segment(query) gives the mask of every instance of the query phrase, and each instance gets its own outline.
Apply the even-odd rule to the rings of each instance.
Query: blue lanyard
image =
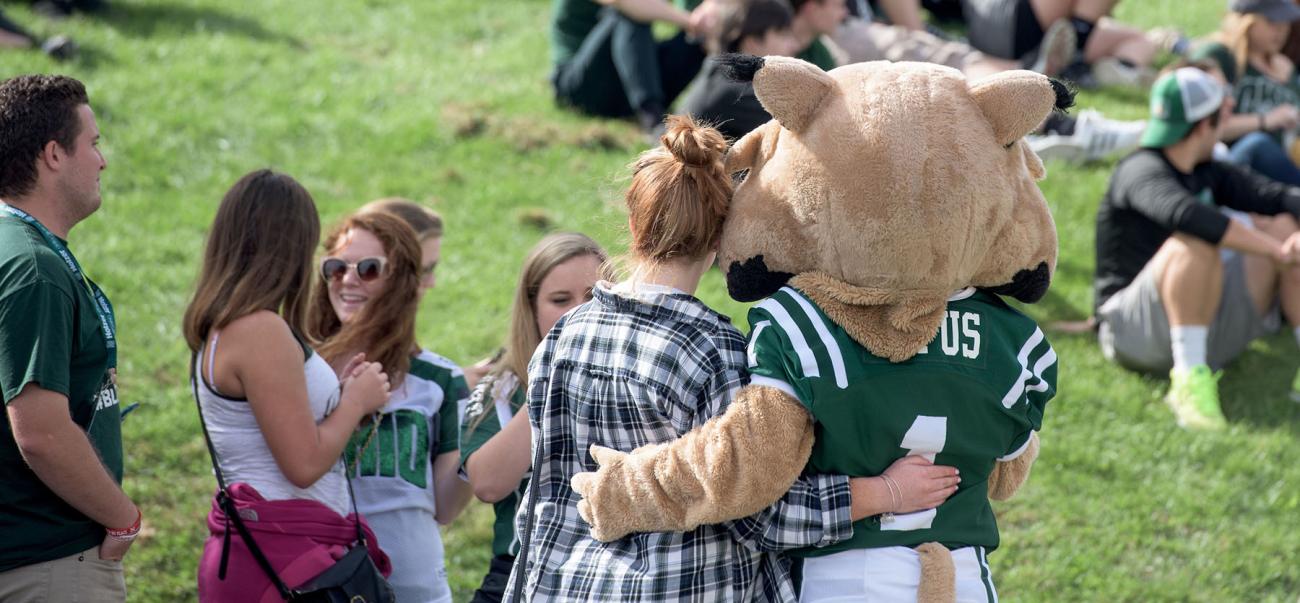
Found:
[[[109,357],[109,367],[116,367],[115,315],[111,304],[101,289],[87,278],[73,255],[63,242],[32,216],[20,209],[4,203],[0,203],[0,208],[35,228],[42,236],[48,246],[61,257],[73,276],[84,284],[94,303],[92,304],[101,324],[103,334]]]

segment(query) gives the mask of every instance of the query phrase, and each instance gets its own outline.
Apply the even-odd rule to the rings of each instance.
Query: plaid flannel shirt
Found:
[[[529,488],[539,488],[526,570],[525,599],[532,601],[793,601],[797,598],[789,575],[790,563],[780,551],[827,544],[852,536],[849,484],[845,476],[810,476],[801,478],[781,501],[754,516],[680,533],[637,533],[607,544],[595,540],[576,509],[580,498],[571,488],[570,480],[576,473],[598,469],[588,451],[592,443],[627,452],[644,445],[670,442],[722,412],[738,390],[747,383],[745,338],[725,318],[688,294],[657,287],[642,289],[633,297],[611,291],[607,283],[598,284],[592,301],[571,311],[550,331],[531,361],[528,394],[534,446],[541,448],[541,460]],[[526,526],[528,492],[515,521],[518,534]],[[513,577],[506,600],[513,594]]]

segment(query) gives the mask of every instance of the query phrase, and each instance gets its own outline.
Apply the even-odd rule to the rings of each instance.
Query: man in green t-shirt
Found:
[[[62,76],[21,76],[0,82],[0,261],[0,384],[5,412],[0,415],[0,597],[0,601],[125,601],[125,589],[121,561],[140,527],[141,513],[120,487],[123,457],[116,380],[116,327],[112,307],[104,293],[85,274],[68,246],[68,232],[100,206],[99,175],[106,165],[97,147],[99,132],[82,83]]]
[[[645,132],[656,132],[662,129],[662,120],[667,109],[700,69],[705,54],[693,38],[705,35],[709,29],[713,0],[706,0],[692,12],[675,6],[667,0],[553,0],[551,43],[553,67],[551,78],[558,102],[590,114],[609,117],[634,117]],[[680,33],[666,41],[656,41],[650,26],[658,20],[679,27]]]

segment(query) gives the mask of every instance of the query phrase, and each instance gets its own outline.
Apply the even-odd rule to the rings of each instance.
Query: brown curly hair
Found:
[[[24,75],[0,81],[0,180],[0,198],[20,197],[32,191],[37,177],[36,160],[48,142],[53,141],[70,153],[74,152],[74,143],[81,129],[77,106],[90,103],[83,84],[75,79],[63,76],[37,75]]]

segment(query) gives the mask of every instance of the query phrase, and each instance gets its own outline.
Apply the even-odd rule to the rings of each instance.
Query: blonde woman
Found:
[[[1300,19],[1300,8],[1291,0],[1233,0],[1218,32],[1191,53],[1193,59],[1210,59],[1217,63],[1223,77],[1233,87],[1234,113],[1222,126],[1221,139],[1231,145],[1232,162],[1249,166],[1273,179],[1300,186],[1300,172],[1288,148],[1300,123],[1300,83],[1297,79],[1295,65],[1282,51],[1293,23]]]
[[[519,412],[525,402],[528,363],[539,342],[566,312],[592,299],[592,290],[598,280],[609,278],[606,253],[595,241],[579,233],[556,233],[544,238],[534,246],[525,259],[512,305],[510,330],[502,354],[472,393],[461,431],[461,466],[477,498],[494,506],[493,559],[479,589],[474,594],[473,603],[495,603],[501,600],[519,547],[513,524],[521,493],[526,489],[531,460],[528,412]]]

